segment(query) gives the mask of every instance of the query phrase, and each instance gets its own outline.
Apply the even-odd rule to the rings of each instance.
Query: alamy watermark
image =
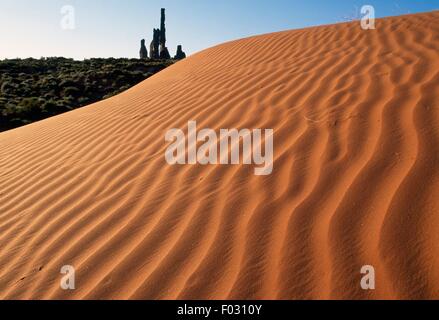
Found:
[[[65,275],[61,278],[60,283],[60,287],[64,290],[75,290],[75,268],[70,265],[66,265],[61,268],[60,273]]]
[[[366,265],[361,268],[361,274],[365,275],[361,278],[361,280],[360,285],[363,290],[375,290],[375,269],[374,267],[370,265]]]
[[[66,5],[62,6],[60,11],[61,15],[60,27],[64,30],[74,30],[76,27],[76,19],[75,10],[74,6],[70,5]]]
[[[376,28],[375,25],[375,9],[373,6],[369,5],[364,5],[361,9],[361,16],[362,14],[361,22],[361,26],[363,30],[372,30]]]
[[[254,170],[255,175],[270,175],[273,170],[274,133],[273,129],[240,129],[221,129],[218,134],[212,129],[203,129],[198,132],[196,121],[188,121],[187,138],[184,131],[180,129],[172,129],[167,132],[165,136],[165,140],[171,143],[166,150],[165,154],[165,158],[168,164],[172,165],[197,164],[206,165],[211,164],[230,165],[236,165],[240,164],[257,166]]]

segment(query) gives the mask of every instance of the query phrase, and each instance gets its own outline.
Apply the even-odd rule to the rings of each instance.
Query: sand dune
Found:
[[[396,299],[439,298],[439,12],[378,20],[377,30],[363,31],[357,22],[269,34],[223,44],[196,54],[170,67],[121,95],[84,108],[21,128],[0,134],[0,299]],[[191,119],[204,128],[273,128],[275,136],[274,171],[270,176],[255,176],[251,166],[194,165],[170,166],[165,161],[165,132],[172,128],[184,128]],[[76,269],[76,291],[60,290],[60,267],[72,264]],[[376,270],[376,291],[363,291],[360,286],[362,265],[373,265]]]

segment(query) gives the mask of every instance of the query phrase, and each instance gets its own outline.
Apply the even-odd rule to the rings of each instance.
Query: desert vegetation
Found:
[[[80,61],[63,58],[48,58],[30,59],[9,59],[0,61],[0,131],[11,129],[69,111],[112,96],[126,90],[165,68],[174,62],[171,60],[158,60],[120,59],[111,58],[105,59],[92,59]]]

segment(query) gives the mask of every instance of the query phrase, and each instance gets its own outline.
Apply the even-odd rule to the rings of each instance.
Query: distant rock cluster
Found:
[[[166,17],[164,7],[161,10],[161,20],[160,29],[153,29],[153,39],[151,42],[150,47],[149,58],[155,60],[160,59],[167,60],[172,58],[167,47],[166,46],[166,27],[165,23]],[[148,59],[148,51],[145,44],[145,39],[141,39],[140,59]],[[173,59],[180,60],[186,58],[186,54],[182,49],[182,45],[178,45],[176,54]]]

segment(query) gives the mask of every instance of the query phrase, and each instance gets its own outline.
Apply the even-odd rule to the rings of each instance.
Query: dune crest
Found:
[[[69,113],[0,134],[0,299],[394,299],[439,298],[439,12],[378,19],[376,30],[363,31],[357,22],[269,34],[231,42],[208,49],[179,62],[124,93],[112,98]],[[249,166],[192,165],[170,166],[165,161],[165,132],[172,128],[184,128],[188,121],[195,121],[203,128],[261,128],[274,129],[274,169],[271,175],[255,176]],[[60,268],[70,264],[76,268],[76,290],[66,292],[60,288]],[[366,291],[360,288],[361,267],[372,264],[376,271],[376,290]]]

